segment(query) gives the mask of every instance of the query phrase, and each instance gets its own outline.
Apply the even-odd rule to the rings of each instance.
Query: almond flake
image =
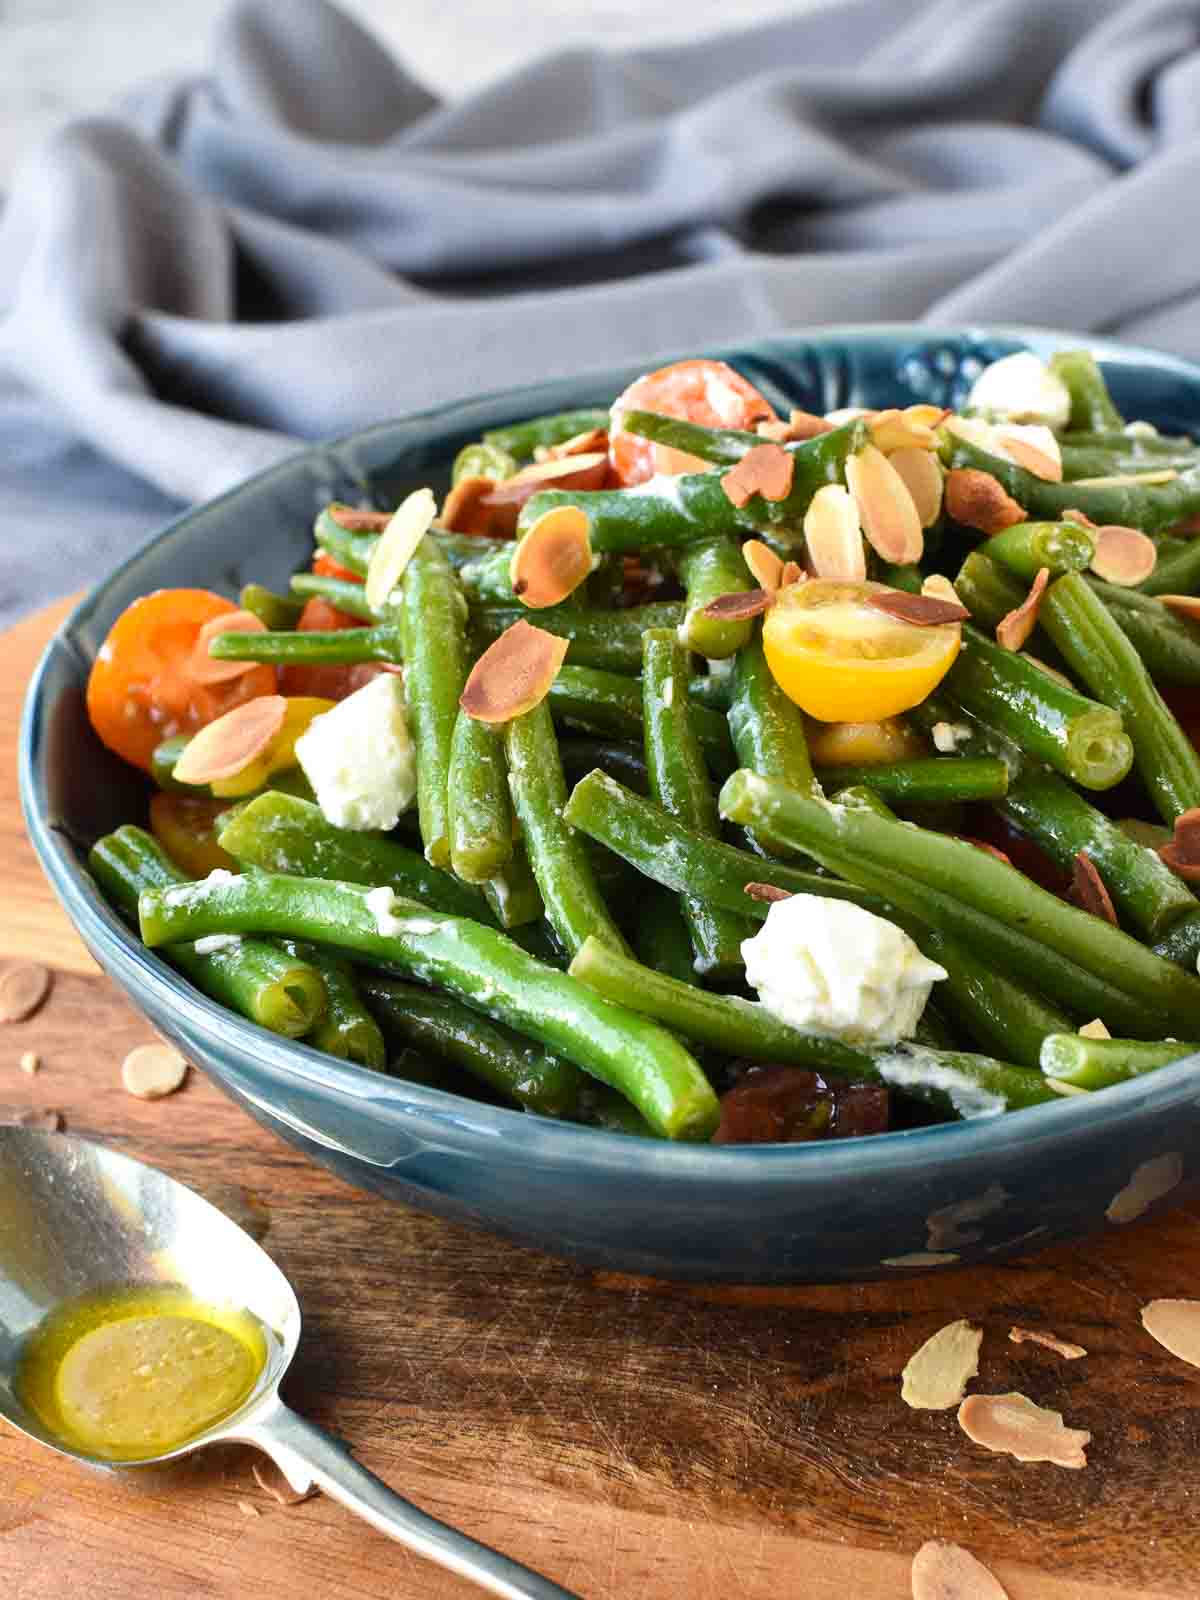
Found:
[[[438,525],[446,530],[473,535],[511,537],[515,530],[519,507],[494,507],[485,503],[497,487],[497,480],[480,476],[464,477],[451,488],[443,503]]]
[[[1038,571],[1028,594],[1022,604],[1002,618],[995,631],[996,640],[1004,649],[1015,652],[1020,651],[1036,627],[1041,598],[1049,581],[1049,568],[1043,567]]]
[[[784,500],[791,491],[794,468],[792,456],[777,443],[768,442],[751,448],[734,467],[721,476],[721,485],[729,501],[739,509],[745,506],[754,494],[759,494],[765,499],[776,503]]]
[[[458,703],[469,716],[486,723],[504,723],[534,708],[546,697],[567,652],[569,642],[520,619],[501,634],[480,657],[472,669]]]
[[[968,1381],[978,1374],[978,1359],[983,1333],[965,1320],[958,1320],[943,1327],[924,1342],[908,1361],[902,1373],[901,1399],[913,1409],[947,1410],[962,1402]]]
[[[958,1421],[963,1430],[973,1441],[990,1450],[1010,1454],[1022,1462],[1046,1461],[1066,1468],[1081,1469],[1087,1465],[1084,1448],[1091,1439],[1090,1431],[1065,1428],[1061,1413],[1039,1406],[1020,1393],[1012,1392],[1006,1394],[969,1396],[958,1408]]]
[[[487,508],[521,506],[535,493],[547,489],[556,489],[586,491],[601,488],[609,471],[607,452],[593,452],[531,464],[507,479],[490,483],[490,493],[481,501]]]
[[[746,620],[762,614],[774,604],[774,597],[765,588],[730,593],[717,597],[702,609],[701,615],[716,620]]]
[[[1079,907],[1116,927],[1119,923],[1111,897],[1097,868],[1085,851],[1080,850],[1074,857],[1072,884],[1072,896]]]
[[[209,654],[209,646],[212,639],[222,633],[259,633],[267,631],[265,625],[259,617],[246,610],[235,610],[211,618],[200,630],[188,664],[188,675],[196,684],[209,685],[231,681],[255,669],[257,662],[216,659]]]
[[[1162,469],[1139,473],[1114,475],[1072,480],[1076,485],[1095,487],[1157,486],[1171,482],[1179,475],[1177,469]]]
[[[408,495],[393,514],[372,553],[365,578],[365,600],[374,611],[384,611],[390,596],[401,580],[412,556],[433,523],[437,513],[436,499],[428,488],[421,488]]]
[[[51,973],[45,966],[31,962],[22,962],[0,970],[0,1022],[9,1023],[23,1021],[37,1011],[44,1001],[51,986]]]
[[[952,520],[990,535],[1026,520],[1026,510],[1005,491],[1000,482],[989,473],[973,468],[959,468],[948,472],[945,484],[945,507]]]
[[[804,518],[803,526],[809,563],[815,576],[820,578],[853,581],[864,580],[866,576],[866,559],[858,508],[851,493],[840,485],[826,484],[815,493]]]
[[[172,1046],[159,1042],[138,1046],[124,1058],[121,1070],[123,1086],[131,1095],[143,1099],[158,1099],[175,1092],[183,1083],[188,1071],[188,1061]]]
[[[777,886],[759,882],[749,882],[744,885],[743,892],[749,897],[762,902],[775,902],[791,898],[792,891],[788,891]]]
[[[272,1462],[268,1463],[256,1462],[251,1466],[254,1479],[262,1490],[282,1506],[291,1507],[304,1502],[318,1493],[317,1487],[313,1485],[302,1491],[294,1489],[280,1469]]]
[[[1032,475],[1048,481],[1062,482],[1062,469],[1061,460],[1057,460],[1027,440],[1008,433],[1001,433],[998,440],[1014,461]]]
[[[806,580],[807,575],[795,560],[789,560],[784,563],[780,583],[781,588],[786,588]]]
[[[1103,1040],[1112,1038],[1111,1032],[1101,1018],[1097,1017],[1080,1026],[1077,1032],[1080,1037]]]
[[[919,421],[898,409],[888,409],[877,413],[868,424],[872,443],[889,456],[895,451],[909,449],[931,452],[937,448],[937,437],[932,427],[923,421]]]
[[[942,574],[931,574],[923,579],[920,592],[922,596],[941,600],[954,605],[961,606],[962,602],[952,582]]]
[[[904,483],[914,503],[922,528],[929,528],[936,522],[941,512],[944,490],[944,475],[936,456],[926,449],[907,447],[892,451],[887,458]]]
[[[187,744],[174,769],[174,777],[179,783],[204,784],[236,775],[265,751],[282,728],[287,708],[287,701],[282,695],[260,696],[241,704],[202,728]]]
[[[903,479],[884,454],[873,445],[867,445],[845,462],[846,483],[857,504],[864,533],[871,546],[884,560],[894,564],[910,564],[920,560],[924,547],[922,525],[914,501]]]
[[[392,513],[358,508],[335,502],[328,507],[328,514],[335,523],[344,530],[352,532],[382,532],[390,521]]]
[[[1200,808],[1194,807],[1183,812],[1175,819],[1173,843],[1178,860],[1188,866],[1200,864]]]
[[[538,609],[557,604],[567,598],[591,574],[592,562],[588,517],[578,506],[559,506],[545,513],[531,525],[514,549],[509,569],[513,591],[527,607]]]
[[[550,447],[547,458],[554,460],[593,454],[600,452],[607,453],[609,440],[607,430],[603,428],[595,428],[575,435],[557,445]]]
[[[1142,1310],[1141,1318],[1144,1328],[1155,1340],[1172,1354],[1191,1365],[1200,1367],[1200,1301],[1185,1299],[1158,1299],[1147,1304]]]
[[[1136,529],[1115,525],[1105,525],[1096,530],[1096,543],[1090,569],[1105,581],[1122,586],[1135,586],[1148,578],[1155,568],[1158,549],[1148,536]]]
[[[1060,1339],[1050,1333],[1013,1325],[1007,1336],[1012,1343],[1034,1343],[1051,1350],[1068,1360],[1080,1359],[1088,1354],[1086,1348]]]
[[[1068,508],[1061,513],[1060,520],[1074,523],[1079,526],[1095,530],[1098,526],[1085,512],[1076,508]]]
[[[36,1075],[40,1070],[42,1063],[42,1057],[35,1051],[25,1051],[20,1056],[18,1065],[20,1070],[28,1076]]]
[[[1179,615],[1192,622],[1200,623],[1200,596],[1165,594],[1156,597],[1173,613]]]
[[[243,1516],[250,1518],[256,1518],[260,1516],[259,1510],[251,1503],[243,1499],[239,1499],[236,1503],[239,1511]]]
[[[916,626],[937,626],[969,620],[970,613],[961,603],[926,594],[915,595],[899,590],[870,592],[866,597],[867,605],[888,615]]]
[[[781,587],[783,567],[783,561],[772,549],[760,540],[752,539],[744,542],[742,546],[742,555],[747,567],[759,587],[773,594]]]
[[[955,835],[960,839],[1007,866],[1012,866],[1012,862],[1009,856],[1002,850],[989,842],[965,835]]]
[[[937,1541],[927,1541],[914,1556],[911,1574],[911,1589],[913,1600],[1008,1600],[1007,1592],[991,1572],[969,1552],[959,1545]]]
[[[755,431],[762,437],[777,443],[802,442],[835,430],[835,423],[813,413],[798,409],[792,409],[787,422],[775,419],[758,422]]]

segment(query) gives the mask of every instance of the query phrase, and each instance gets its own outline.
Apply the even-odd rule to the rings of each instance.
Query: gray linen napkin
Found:
[[[833,320],[1025,321],[1108,333],[1200,357],[1200,0],[864,0],[675,46],[612,53],[576,49],[549,55],[460,102],[443,105],[325,0],[239,0],[220,27],[206,77],[149,87],[113,116],[74,123],[24,163],[0,220],[0,622],[99,575],[183,504],[213,495],[306,441],[482,390]]]

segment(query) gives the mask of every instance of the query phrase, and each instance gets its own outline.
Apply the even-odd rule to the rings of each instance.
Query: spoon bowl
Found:
[[[0,1127],[0,1416],[30,1438],[84,1464],[112,1473],[156,1465],[217,1442],[238,1441],[257,1446],[272,1458],[298,1494],[319,1488],[407,1547],[510,1600],[574,1600],[563,1588],[419,1511],[355,1461],[344,1444],[287,1408],[277,1393],[300,1341],[302,1312],[292,1286],[267,1253],[222,1211],[162,1172],[86,1140],[16,1127]],[[54,1433],[22,1399],[18,1379],[24,1351],[48,1317],[86,1296],[106,1290],[180,1288],[195,1301],[250,1314],[262,1332],[267,1355],[253,1388],[237,1409],[168,1451],[130,1461],[90,1455]]]

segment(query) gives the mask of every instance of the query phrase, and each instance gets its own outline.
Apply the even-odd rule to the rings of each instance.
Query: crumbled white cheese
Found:
[[[394,674],[382,674],[315,719],[296,743],[295,754],[315,793],[324,817],[335,826],[352,830],[390,830],[411,803],[416,791],[415,757],[408,729],[401,681]]]
[[[850,1042],[894,1043],[912,1036],[934,983],[947,977],[946,970],[925,958],[910,937],[892,923],[848,901],[798,893],[771,906],[761,932],[741,944],[747,979],[768,1011],[802,1032]]]
[[[951,723],[944,721],[939,721],[932,726],[931,735],[935,748],[942,754],[952,755],[956,753],[960,745],[970,741],[973,732],[969,725],[962,723]]]
[[[202,882],[209,887],[216,887],[234,882],[238,876],[227,869],[217,868],[211,871]]]
[[[202,937],[194,942],[195,953],[201,955],[212,954],[222,950],[234,948],[241,944],[241,935],[230,933],[219,933]]]
[[[1033,352],[1024,351],[1012,354],[988,365],[973,384],[967,401],[970,408],[1017,421],[1040,421],[1054,428],[1066,428],[1071,413],[1071,397],[1065,383]]]
[[[1126,424],[1123,431],[1126,435],[1135,438],[1155,438],[1159,436],[1159,430],[1152,424],[1147,421],[1135,420]]]

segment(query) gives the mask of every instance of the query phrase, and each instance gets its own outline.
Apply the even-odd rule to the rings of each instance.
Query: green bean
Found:
[[[189,795],[195,797],[213,798],[210,785],[200,785],[178,782],[174,777],[174,767],[194,735],[187,733],[172,736],[156,747],[151,756],[151,775],[159,788],[169,792]],[[312,788],[302,770],[297,765],[271,772],[259,793],[269,789],[278,790],[310,800],[314,798]]]
[[[689,649],[710,659],[725,659],[732,656],[745,645],[753,630],[753,619],[726,619],[705,615],[705,607],[724,594],[749,591],[754,585],[736,539],[726,534],[720,534],[684,547],[678,554],[678,573],[687,594],[687,607],[679,636]]]
[[[756,632],[736,658],[728,717],[728,724],[739,765],[785,783],[802,792],[819,792],[809,758],[802,713],[778,685],[766,662],[760,633]],[[767,854],[785,856],[791,853],[776,839],[755,836],[754,843]]]
[[[289,596],[278,594],[259,584],[246,584],[240,591],[239,604],[242,609],[253,614],[270,630],[283,630],[295,627],[303,607]]]
[[[822,785],[829,791],[860,785],[876,792],[891,804],[926,806],[997,799],[1007,792],[1009,781],[1008,769],[1002,760],[994,756],[946,756],[880,765],[822,768]]]
[[[1191,972],[1197,971],[1200,961],[1200,906],[1196,912],[1176,922],[1165,936],[1156,942],[1153,948],[1155,953]]]
[[[646,628],[674,628],[683,621],[684,606],[677,602],[659,602],[604,613],[556,606],[537,611],[537,626],[570,642],[566,661],[571,665],[636,675],[641,668],[641,637]],[[523,606],[488,605],[471,608],[471,628],[481,648],[495,640],[517,620],[529,620],[530,612]]]
[[[380,1072],[386,1067],[386,1047],[378,1025],[362,1003],[350,964],[340,957],[321,947],[285,939],[280,941],[281,948],[289,955],[312,966],[320,975],[325,987],[326,1009],[314,1028],[304,1036],[304,1042],[323,1052]]]
[[[465,478],[484,478],[500,481],[511,477],[517,469],[517,463],[511,454],[491,443],[484,441],[466,445],[457,453],[452,467],[451,482],[456,485]]]
[[[491,920],[483,895],[444,872],[430,867],[418,853],[381,835],[340,829],[327,822],[316,803],[269,790],[227,817],[217,839],[221,846],[243,866],[304,877],[328,877],[370,886],[386,885],[407,898],[418,900],[428,908],[487,922]]]
[[[635,1108],[621,1096],[595,1080],[589,1080],[582,1091],[577,1112],[578,1120],[585,1125],[603,1131],[638,1137],[659,1137]]]
[[[317,666],[382,662],[397,664],[403,660],[400,630],[394,621],[374,625],[326,631],[247,632],[228,632],[215,635],[209,641],[209,654],[216,660],[252,661],[281,665]]]
[[[547,698],[556,721],[594,733],[644,743],[644,730],[641,686],[636,680],[600,669],[565,665],[561,668]],[[693,705],[689,699],[692,724],[710,770],[723,777],[735,765],[728,726],[724,715],[705,706]]]
[[[139,907],[143,936],[152,947],[216,932],[275,933],[331,944],[450,992],[487,1016],[537,1040],[627,1096],[656,1131],[675,1139],[708,1140],[720,1119],[717,1098],[694,1058],[667,1032],[625,1008],[605,1002],[566,975],[533,959],[503,934],[466,919],[433,914],[412,901],[394,900],[386,915],[370,890],[346,883],[259,873],[142,894]]]
[[[482,888],[486,902],[495,921],[516,939],[528,928],[541,925],[546,915],[544,904],[523,841],[514,840],[512,857]]]
[[[1150,596],[1166,594],[1191,594],[1200,589],[1200,536],[1180,540],[1164,538],[1160,540],[1158,558],[1154,569],[1138,588],[1141,593]]]
[[[1066,575],[1048,587],[1040,606],[1040,621],[1077,678],[1122,716],[1132,742],[1138,771],[1161,816],[1170,826],[1181,813],[1200,804],[1200,756],[1159,694],[1133,644],[1126,637],[1096,593],[1079,574]]]
[[[566,411],[519,422],[485,432],[482,439],[485,444],[519,458],[532,457],[537,448],[554,446],[585,432],[609,428],[609,411],[603,408],[587,408]]]
[[[324,599],[341,611],[366,623],[379,622],[379,615],[367,602],[363,582],[326,576],[305,572],[294,575],[290,581],[292,592],[303,600],[313,597]]]
[[[638,897],[638,913],[634,936],[637,957],[646,966],[665,973],[681,982],[694,985],[698,982],[690,931],[682,911],[680,897],[657,885],[645,885]]]
[[[1067,448],[1094,449],[1111,452],[1126,450],[1152,456],[1160,454],[1174,455],[1185,454],[1196,449],[1196,442],[1192,437],[1184,435],[1172,436],[1155,433],[1129,432],[1128,427],[1103,430],[1068,430],[1060,435],[1060,446]]]
[[[656,443],[688,454],[715,465],[732,466],[741,460],[749,450],[765,442],[763,437],[752,431],[729,428],[712,428],[683,419],[656,412],[638,409],[624,413],[621,423],[623,430],[652,440]]]
[[[579,781],[594,769],[599,769],[642,795],[650,793],[643,745],[572,737],[560,740],[560,753],[568,791],[572,790]]]
[[[1037,757],[1091,790],[1110,788],[1126,776],[1133,762],[1133,747],[1118,712],[1058,682],[1021,654],[1004,649],[973,628],[964,624],[962,651],[944,682],[945,691],[975,715],[1017,743],[1022,750]],[[1044,625],[1048,608],[1044,597],[1040,614]],[[1081,582],[1075,577],[1058,581]]]
[[[993,632],[1004,616],[1020,606],[1026,597],[1029,587],[978,547],[967,554],[953,582],[960,600],[970,613],[973,624],[982,631]]]
[[[988,538],[986,555],[1020,578],[1031,582],[1042,567],[1048,568],[1051,576],[1068,571],[1081,571],[1089,566],[1094,556],[1096,544],[1094,534],[1083,526],[1068,522],[1027,522],[1014,525]]]
[[[695,832],[715,838],[720,834],[717,808],[697,736],[691,724],[687,695],[688,653],[674,632],[651,630],[644,635],[643,700],[646,757],[651,792],[662,808]],[[742,969],[741,942],[751,933],[747,920],[692,893],[683,897],[682,910],[692,940],[695,970],[705,976],[737,976]]]
[[[1058,351],[1050,358],[1049,369],[1066,387],[1071,397],[1071,409],[1068,425],[1069,430],[1109,431],[1123,429],[1124,420],[1112,401],[1105,379],[1097,362],[1089,349]]]
[[[595,940],[589,940],[571,962],[570,975],[609,999],[654,1018],[685,1037],[734,1055],[808,1067],[846,1080],[884,1082],[943,1110],[968,1115],[1041,1103],[1052,1098],[1054,1092],[1038,1075],[990,1058],[955,1052],[941,1052],[922,1046],[852,1047],[837,1040],[800,1032],[755,1002],[698,989],[621,957]]]
[[[896,564],[878,561],[878,581],[907,593],[921,594],[924,577],[920,567],[914,564]],[[926,530],[926,539],[930,531]]]
[[[191,942],[172,944],[161,953],[189,981],[212,998],[271,1031],[293,1038],[306,1034],[317,1023],[326,1005],[326,992],[321,976],[309,962],[296,960],[266,941],[246,939],[210,953],[198,953]],[[147,832],[130,824],[98,840],[89,853],[88,868],[107,899],[124,915],[136,923],[138,899],[143,889],[176,887],[189,881]]]
[[[733,688],[733,669],[732,664],[721,669],[693,675],[689,681],[688,692],[690,701],[710,709],[727,712],[731,703]]]
[[[459,580],[470,603],[499,603],[514,608],[520,603],[513,590],[510,570],[513,556],[517,546],[515,541],[510,541],[505,548],[483,552],[475,559],[464,564],[459,570]],[[520,607],[522,612],[528,616],[528,608]]]
[[[341,525],[328,507],[317,517],[314,532],[317,543],[343,566],[364,577],[379,537],[378,533],[349,530]],[[425,537],[436,544],[455,571],[487,554],[503,548],[511,551],[512,541],[482,535],[462,534],[436,527]]]
[[[504,725],[504,741],[514,808],[522,828],[530,864],[544,903],[546,916],[570,954],[591,934],[623,951],[628,949],[600,894],[590,863],[581,841],[563,819],[567,793],[549,708],[544,701]]]
[[[916,935],[923,954],[945,967],[949,977],[937,986],[938,999],[974,1046],[989,1054],[1000,1053],[1021,1067],[1038,1068],[1042,1041],[1050,1034],[1071,1029],[1071,1018],[1029,987],[995,970],[991,963],[976,956],[962,942],[951,939],[939,931],[927,928]]]
[[[1050,1035],[1043,1043],[1040,1061],[1042,1070],[1048,1079],[1091,1091],[1102,1089],[1134,1078],[1200,1052],[1200,1044],[1171,1041],[1156,1043],[1119,1039],[1093,1039],[1069,1032]]]
[[[1072,445],[1060,440],[1060,451],[1063,481],[1132,474],[1168,468],[1184,470],[1198,464],[1195,450],[1168,452],[1143,453],[1137,446],[1140,441],[1128,436],[1122,450]]]
[[[502,734],[495,728],[460,711],[453,734],[448,781],[450,863],[456,875],[468,883],[482,883],[494,878],[513,855],[513,823]]]
[[[464,598],[448,562],[435,543],[425,537],[417,547],[404,573],[400,611],[401,633],[406,662],[405,697],[416,757],[418,814],[426,858],[433,866],[446,867],[450,860],[448,783],[452,740],[459,710],[458,703],[468,672]]]
[[[806,797],[743,770],[727,781],[721,794],[721,814],[744,825],[769,824],[824,866],[917,917],[1073,1009],[1100,1016],[1135,1037],[1161,1037],[1164,1026],[1185,1026],[1200,1013],[1200,983],[1102,919],[1065,904],[1012,867],[964,841]]]
[[[529,1111],[552,1117],[573,1117],[586,1079],[577,1066],[532,1043],[502,1025],[485,1019],[455,997],[369,973],[361,979],[361,990],[392,1043],[432,1054],[457,1066],[508,1101]]]

